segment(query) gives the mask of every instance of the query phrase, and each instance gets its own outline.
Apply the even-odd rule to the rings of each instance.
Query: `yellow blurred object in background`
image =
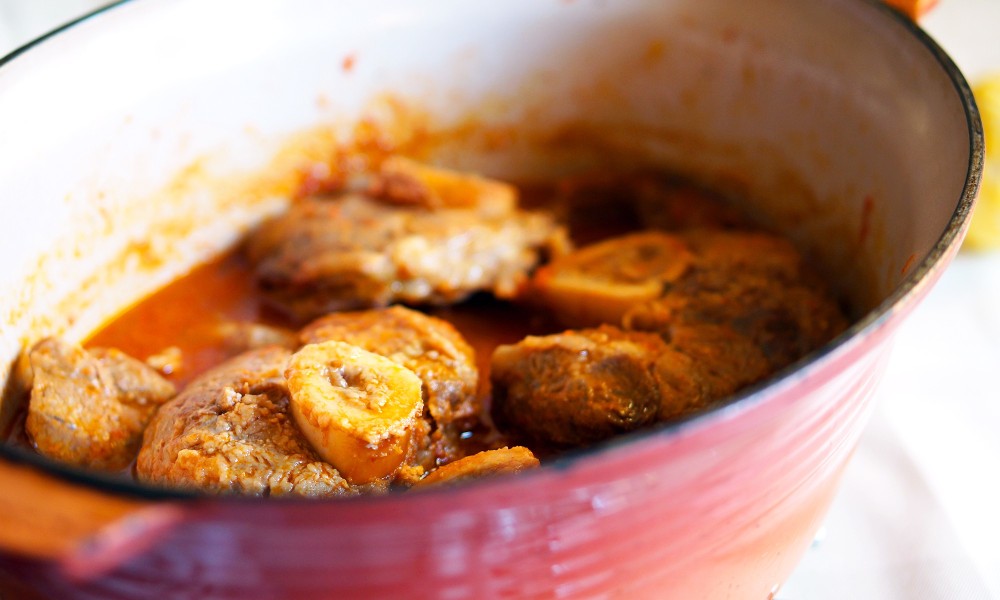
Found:
[[[978,250],[1000,248],[1000,72],[978,82],[972,89],[978,105],[983,123],[986,148],[986,159],[980,194],[964,247]]]

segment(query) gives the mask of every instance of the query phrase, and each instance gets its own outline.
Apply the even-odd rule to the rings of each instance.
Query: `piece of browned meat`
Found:
[[[455,485],[487,477],[517,473],[538,467],[540,463],[530,450],[522,446],[506,447],[483,451],[461,459],[438,468],[413,485],[413,489],[421,489]]]
[[[32,384],[25,428],[40,453],[65,463],[105,470],[117,470],[126,468],[136,456],[145,426],[156,408],[175,393],[174,386],[145,364],[117,350],[96,348],[89,351],[53,338],[47,338],[37,343],[28,354]]]
[[[679,231],[697,229],[747,229],[753,226],[751,221],[721,196],[685,181],[653,175],[647,175],[629,179],[627,183],[632,202],[639,217],[642,227],[670,231]]]
[[[817,273],[813,271],[797,248],[787,238],[761,231],[725,231],[706,229],[675,234],[687,245],[694,256],[692,274],[715,273],[729,275],[752,274],[786,282],[805,282],[825,290]]]
[[[350,485],[333,466],[321,460],[294,423],[289,411],[289,391],[283,375],[292,352],[284,348],[272,346],[251,351],[234,358],[200,376],[172,401],[162,406],[146,431],[136,467],[137,477],[145,483],[200,490],[215,493],[235,493],[260,496],[281,495],[326,497],[385,492],[391,482],[384,480],[362,485]],[[427,431],[418,436],[425,445]]]
[[[222,341],[225,347],[226,351],[234,355],[250,350],[271,345],[281,346],[292,350],[298,346],[298,336],[295,331],[281,327],[252,322],[224,321],[217,325],[214,332]]]
[[[657,333],[664,343],[661,347],[645,345],[656,391],[657,421],[667,421],[684,417],[771,375],[831,340],[846,326],[846,318],[824,284],[789,241],[771,234],[746,231],[694,230],[682,233],[645,232],[618,237],[581,249],[546,266],[533,281],[539,299],[568,324],[586,327],[601,317],[630,331]],[[564,390],[593,385],[585,376],[605,355],[578,342],[574,336],[590,336],[592,330],[585,329],[545,338],[530,338],[495,353],[493,378],[500,421],[551,442],[573,444],[601,439],[604,434],[582,435],[572,442],[568,432],[578,429],[577,415],[555,410],[551,398],[566,396]],[[584,409],[612,418],[618,409],[602,400]]]
[[[670,342],[672,327],[724,327],[752,342],[765,355],[773,370],[782,368],[833,338],[846,326],[846,319],[824,283],[787,239],[763,232],[695,230],[677,234],[650,231],[612,238],[566,255],[539,270],[531,283],[538,301],[544,304],[568,327],[588,327],[600,322],[624,325],[626,329],[659,332]]]
[[[551,200],[551,206],[569,225],[574,240],[580,243],[591,243],[607,236],[643,229],[650,229],[673,232],[695,229],[746,229],[752,227],[752,222],[723,197],[687,181],[654,173],[601,173],[597,172],[570,177],[560,181]]]
[[[287,213],[261,225],[250,237],[246,248],[263,291],[275,303],[299,319],[313,318],[331,311],[385,306],[396,302],[439,305],[460,301],[475,292],[486,291],[503,298],[514,297],[533,269],[549,255],[564,253],[568,243],[563,229],[547,214],[517,211],[496,215],[474,208],[433,208],[386,203],[354,193],[328,198],[307,198],[293,204]]]
[[[301,331],[300,338],[303,344],[333,340],[346,342],[387,357],[411,370],[422,380],[425,404],[430,414],[438,425],[467,422],[475,419],[480,408],[476,396],[478,372],[472,348],[450,323],[401,306],[395,306],[384,309],[332,313],[309,324]]]
[[[587,329],[546,336],[529,336],[517,344],[498,347],[492,357],[493,410],[500,424],[527,438],[558,446],[572,446],[591,443],[642,427],[655,421],[660,409],[660,386],[655,370],[656,361],[666,349],[666,344],[656,335],[624,331],[608,325],[595,329]]]
[[[694,255],[692,267],[687,275],[668,288],[659,299],[637,305],[624,315],[623,323],[626,329],[659,333],[679,356],[671,363],[663,362],[668,379],[675,382],[676,402],[664,401],[660,419],[676,418],[695,408],[706,406],[766,377],[826,343],[846,327],[846,318],[826,287],[790,242],[774,235],[758,232],[724,232],[707,230],[686,233],[681,236]]]
[[[364,192],[368,195],[390,203],[435,209],[442,208],[472,208],[487,216],[505,216],[515,211],[518,203],[518,191],[514,186],[504,182],[479,176],[475,174],[456,171],[425,164],[400,156],[391,156],[381,163],[377,174],[369,177]]]
[[[699,288],[674,290],[658,300],[635,307],[623,319],[627,329],[659,332],[667,341],[674,341],[678,329],[696,329],[702,327],[724,328],[752,343],[766,359],[771,371],[780,369],[829,341],[845,327],[845,320],[838,308],[825,294],[804,285],[783,284],[765,278],[736,275],[707,282],[701,277]]]
[[[660,386],[659,422],[677,420],[705,408],[745,387],[766,377],[771,371],[771,366],[761,351],[752,341],[724,326],[705,323],[694,326],[671,328],[667,349],[657,360],[656,373]]]
[[[683,330],[685,341],[697,338],[699,328],[717,332],[724,329],[727,339],[741,337],[754,346],[766,361],[768,373],[781,369],[832,339],[846,327],[846,318],[824,284],[788,240],[762,233],[699,232],[684,235],[696,258],[691,272],[669,289],[657,300],[637,305],[624,316],[623,322],[627,329],[657,332],[680,349],[678,331]]]
[[[576,446],[598,441],[657,422],[675,420],[688,415],[768,375],[771,366],[753,342],[727,328],[706,324],[699,327],[677,327],[669,345],[660,336],[606,326],[541,337],[529,337],[517,344],[496,349],[491,367],[491,378],[494,388],[494,410],[501,425],[535,440],[558,446]]]

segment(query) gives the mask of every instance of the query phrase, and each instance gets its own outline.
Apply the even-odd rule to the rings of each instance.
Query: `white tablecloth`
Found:
[[[820,537],[778,597],[783,600],[869,599],[874,600],[954,600],[1000,598],[1000,476],[1000,395],[996,381],[1000,378],[1000,253],[989,256],[960,256],[899,333],[889,367],[878,395],[876,413],[845,476],[845,480]]]
[[[853,461],[821,535],[778,597],[783,600],[971,600],[1000,598],[1000,322],[1000,252],[992,255],[961,255],[899,333],[893,356],[877,399],[878,408]],[[1000,72],[1000,0],[940,0],[940,6],[922,22],[972,80],[990,71]],[[0,55],[103,2],[92,0],[0,0]]]
[[[926,300],[900,330],[889,366],[878,395],[876,412],[847,474],[822,534],[778,597],[784,600],[866,599],[879,600],[981,599],[1000,598],[1000,257],[1000,253],[959,256]],[[955,60],[971,82],[1000,70],[1000,0],[942,0],[922,24]]]

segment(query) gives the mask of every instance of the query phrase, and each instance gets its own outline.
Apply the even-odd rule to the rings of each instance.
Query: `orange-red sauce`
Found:
[[[256,322],[281,326],[292,325],[277,313],[268,309],[257,292],[251,267],[239,252],[233,252],[196,268],[188,274],[158,291],[112,321],[88,340],[87,347],[114,347],[142,361],[173,346],[181,350],[182,366],[174,372],[164,374],[180,387],[205,370],[219,363],[230,355],[217,332],[219,325],[228,322]]]
[[[179,369],[164,375],[181,388],[201,373],[232,355],[225,342],[217,333],[218,326],[227,322],[254,322],[297,329],[302,323],[294,323],[269,308],[255,285],[251,267],[237,251],[201,266],[155,293],[115,319],[88,340],[86,347],[114,347],[143,361],[171,346],[179,348],[183,360]],[[494,300],[483,295],[451,307],[425,309],[426,313],[446,319],[456,327],[475,350],[482,382],[487,381],[490,356],[497,345],[513,343],[530,334],[547,334],[559,329],[546,316],[514,304]]]

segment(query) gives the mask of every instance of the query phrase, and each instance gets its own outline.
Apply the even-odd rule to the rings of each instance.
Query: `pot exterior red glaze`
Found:
[[[917,27],[878,2],[863,0],[615,0],[432,1],[417,6],[406,0],[290,1],[146,0],[117,5],[0,62],[0,376],[10,392],[18,382],[8,369],[23,345],[48,334],[81,340],[107,318],[187,268],[231,245],[246,228],[285,206],[292,190],[358,122],[387,131],[383,145],[442,136],[429,159],[518,181],[597,169],[653,168],[675,171],[741,199],[813,257],[858,318],[847,332],[784,372],[696,418],[558,459],[533,472],[453,489],[330,502],[186,497],[48,463],[35,455],[0,446],[0,489],[45,489],[17,505],[0,494],[0,518],[26,533],[19,537],[0,529],[0,595],[48,598],[768,598],[785,580],[817,531],[868,416],[894,331],[940,275],[962,242],[984,160],[981,125],[968,87],[949,59]],[[74,532],[55,544],[31,543],[42,525]],[[0,427],[13,415],[8,394],[0,408]]]
[[[798,373],[773,392],[749,397],[742,404],[668,431],[625,442],[619,448],[576,457],[532,475],[440,493],[409,494],[367,502],[320,503],[298,502],[244,503],[197,502],[183,507],[187,518],[152,549],[89,581],[72,579],[57,565],[8,560],[4,568],[50,598],[131,598],[139,590],[148,597],[429,598],[766,598],[778,589],[810,543],[832,499],[842,472],[870,414],[872,394],[886,361],[892,323],[879,328],[820,367]]]

